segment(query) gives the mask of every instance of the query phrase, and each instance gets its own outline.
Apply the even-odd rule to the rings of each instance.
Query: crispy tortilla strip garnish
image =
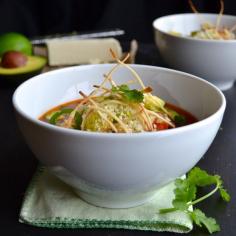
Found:
[[[216,25],[215,29],[216,27],[216,31],[218,31],[218,30],[221,20],[224,10],[224,1],[222,0],[220,0],[220,11],[218,17],[217,18]]]
[[[126,64],[122,61],[118,59],[115,53],[111,48],[110,50],[111,54],[116,61],[120,64],[124,66],[128,69],[130,70],[133,75],[137,80],[138,81],[142,88],[143,89],[145,89],[145,86],[138,74],[137,75],[136,71],[133,70],[130,66]]]
[[[151,93],[153,88],[149,87],[146,87],[136,72],[129,66],[124,63],[128,59],[129,55],[126,56],[122,61],[118,59],[114,52],[111,49],[110,51],[112,55],[118,64],[113,67],[108,73],[104,75],[104,79],[100,85],[92,85],[95,89],[88,95],[84,94],[81,90],[79,93],[83,98],[70,114],[68,118],[65,121],[63,127],[72,128],[76,113],[81,108],[82,117],[81,130],[86,130],[85,126],[86,120],[91,113],[95,111],[100,116],[101,120],[108,124],[108,129],[115,133],[123,131],[123,132],[128,133],[134,131],[129,126],[127,122],[128,121],[132,123],[133,122],[133,118],[137,118],[135,122],[138,121],[138,125],[141,125],[141,130],[146,131],[154,131],[153,122],[154,117],[159,119],[166,123],[171,127],[176,127],[171,121],[169,117],[168,113],[162,104],[159,104],[160,102],[156,96],[156,100]],[[140,85],[142,89],[139,91],[149,97],[162,110],[162,113],[156,112],[150,110],[145,108],[145,104],[141,102],[137,103],[128,102],[123,98],[122,94],[117,93],[113,91],[113,87],[118,87],[123,85],[117,86],[112,78],[112,74],[117,70],[119,66],[123,66],[127,68],[131,73],[134,76],[135,80],[127,81],[130,83],[137,81]],[[126,107],[130,107],[130,114],[123,120],[122,116],[117,115],[115,111],[109,110],[109,107],[115,107],[119,105]],[[111,87],[106,87],[105,85],[108,81]],[[100,91],[99,95],[95,95]],[[128,86],[125,83],[124,86]],[[134,91],[132,90],[126,90],[129,91]],[[128,118],[130,116],[132,119]]]

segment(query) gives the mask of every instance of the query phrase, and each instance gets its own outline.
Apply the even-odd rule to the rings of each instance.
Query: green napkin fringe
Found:
[[[92,220],[86,219],[88,220],[82,220],[70,218],[70,219],[66,218],[62,218],[58,217],[54,218],[46,218],[36,219],[32,221],[31,219],[21,218],[21,216],[19,222],[24,223],[26,223],[30,225],[40,227],[60,229],[77,228],[85,228],[89,229],[94,228],[109,228],[137,230],[146,230],[163,232],[166,231],[173,232],[173,227],[175,227],[175,232],[179,233],[183,233],[183,232],[187,233],[191,230],[187,227],[182,226],[177,223],[173,225],[173,222],[168,223],[167,221],[166,223],[155,221],[156,222],[144,221],[121,221],[123,220],[115,221],[104,221]]]

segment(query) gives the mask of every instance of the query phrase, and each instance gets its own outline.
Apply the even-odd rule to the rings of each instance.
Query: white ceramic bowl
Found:
[[[194,13],[192,14],[181,14],[165,16],[157,19],[153,22],[155,37],[155,41],[165,62],[171,67],[183,71],[194,74],[203,78],[216,85],[222,90],[229,89],[233,84],[236,78],[236,68],[235,64],[236,60],[236,40],[208,40],[196,39],[189,37],[185,37],[172,35],[168,32],[173,31],[178,32],[185,36],[189,35],[193,31],[199,30],[203,19],[209,22],[215,23],[218,15],[216,14],[200,14],[200,17]],[[221,22],[222,27],[223,26],[231,27],[236,24],[236,16],[223,15]]]
[[[27,81],[17,88],[13,97],[13,102],[20,128],[28,144],[37,158],[53,173],[65,182],[72,186],[83,199],[98,206],[114,208],[124,208],[139,205],[151,199],[159,188],[190,170],[200,159],[208,149],[216,134],[222,120],[226,104],[224,96],[221,91],[209,83],[192,75],[168,69],[142,65],[131,65],[143,79],[145,84],[150,86],[154,89],[154,93],[171,103],[181,107],[195,115],[200,121],[194,124],[170,130],[157,132],[125,134],[103,133],[95,133],[61,128],[39,121],[38,117],[47,110],[61,103],[78,98],[78,91],[81,90],[88,94],[92,89],[92,85],[100,83],[104,74],[110,70],[111,65],[88,65],[68,68],[42,74]],[[120,68],[114,75],[114,79],[122,83],[133,78],[129,71],[125,68]]]

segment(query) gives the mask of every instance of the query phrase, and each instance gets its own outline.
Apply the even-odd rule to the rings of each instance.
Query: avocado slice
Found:
[[[27,62],[25,66],[14,68],[3,68],[0,63],[0,77],[1,81],[3,79],[8,82],[10,83],[19,84],[28,79],[40,73],[46,64],[47,62],[46,58],[38,56],[27,56]],[[1,59],[0,61],[1,63]]]

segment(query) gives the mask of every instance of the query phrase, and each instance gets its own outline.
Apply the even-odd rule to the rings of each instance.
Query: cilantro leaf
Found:
[[[172,202],[172,204],[176,210],[180,210],[184,211],[188,209],[189,205],[188,207],[187,202],[180,199],[174,199]]]
[[[174,192],[175,192],[175,197],[180,199],[184,199],[187,203],[188,202],[195,199],[196,197],[196,187],[194,185],[190,185],[188,179],[177,179],[175,182],[175,184],[176,188]]]
[[[76,112],[75,117],[75,128],[77,129],[81,129],[82,119],[83,121],[82,116],[79,112]]]
[[[223,184],[223,182],[220,176],[218,175],[214,175],[215,178],[218,186],[221,198],[225,201],[228,202],[230,201],[230,196],[226,189],[224,189]]]
[[[141,103],[143,100],[143,93],[135,89],[133,90],[126,90],[121,92],[123,92],[123,96],[126,101],[130,102]]]
[[[173,206],[178,209],[181,210],[187,210],[189,206],[188,205],[187,203],[196,198],[196,188],[194,185],[190,185],[188,180],[186,179],[178,179],[175,181],[175,185],[176,187],[174,191],[175,195],[175,199],[172,202]]]
[[[140,103],[143,102],[144,96],[142,92],[135,89],[132,89],[132,90],[127,86],[129,85],[122,84],[122,85],[115,87],[114,85],[112,88],[112,92],[116,92],[122,95],[123,99],[127,101],[128,102]]]
[[[177,126],[181,126],[185,125],[187,121],[186,122],[186,117],[182,115],[178,114],[174,116],[174,121]]]
[[[122,91],[126,90],[130,90],[129,86],[125,84],[123,84],[119,86],[119,88],[121,91],[124,90]]]
[[[216,183],[217,181],[215,176],[209,175],[206,171],[202,170],[198,167],[194,167],[189,173],[187,177],[191,185],[192,184],[201,187],[208,186]]]
[[[192,212],[190,212],[190,215],[195,224],[199,226],[200,227],[202,227],[203,224],[206,227],[209,232],[210,233],[211,233],[215,232],[220,231],[220,226],[219,226],[214,218],[208,217],[199,209],[196,209]]]
[[[221,197],[224,201],[229,202],[231,198],[228,192],[226,192],[228,191],[223,188],[220,188],[220,193]]]
[[[165,213],[176,211],[178,210],[186,212],[191,218],[195,224],[201,227],[204,225],[210,233],[212,233],[220,230],[219,226],[214,218],[208,217],[199,209],[195,209],[192,211],[189,210],[189,207],[207,199],[216,192],[219,191],[221,198],[226,202],[230,201],[230,196],[228,192],[224,189],[223,185],[223,181],[219,175],[209,175],[206,171],[202,170],[198,167],[194,167],[188,174],[186,179],[178,179],[175,181],[174,198],[172,202],[173,207],[171,208],[160,209],[159,212],[164,214]],[[203,187],[215,184],[215,188],[205,195],[196,199],[196,194],[199,187]]]

